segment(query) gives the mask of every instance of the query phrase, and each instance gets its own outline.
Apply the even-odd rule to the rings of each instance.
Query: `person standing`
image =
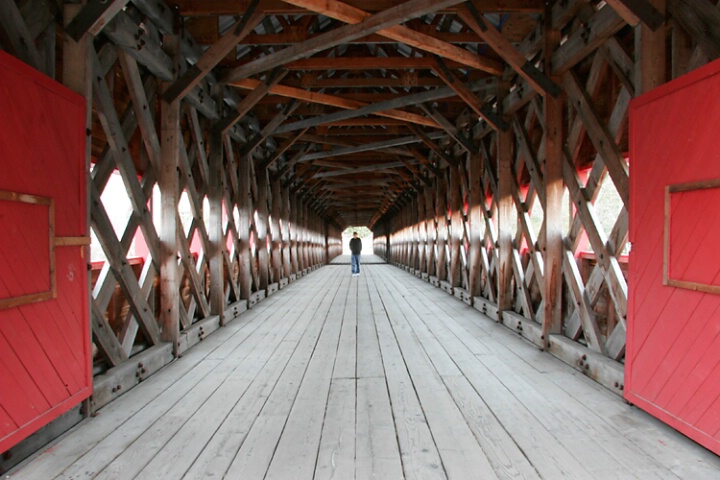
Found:
[[[349,245],[351,252],[351,268],[352,276],[360,276],[360,256],[362,248],[362,241],[358,236],[357,232],[353,232],[353,236],[349,243]]]

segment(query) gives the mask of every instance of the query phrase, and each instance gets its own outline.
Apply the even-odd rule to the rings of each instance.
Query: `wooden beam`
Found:
[[[299,107],[300,103],[295,101],[290,104],[286,105],[284,109],[277,114],[261,131],[252,138],[241,148],[240,153],[241,156],[252,155],[252,152],[274,133],[283,122]]]
[[[616,33],[627,24],[610,6],[605,6],[592,16],[585,24],[569,35],[568,39],[552,53],[552,75],[558,76],[567,71],[602,45],[605,40]]]
[[[255,226],[257,234],[256,243],[256,247],[258,259],[258,274],[259,280],[258,289],[262,291],[266,291],[269,284],[269,262],[267,246],[268,216],[268,178],[266,170],[256,170],[257,180],[257,200],[255,204]],[[248,156],[248,161],[252,161],[250,156]]]
[[[278,95],[292,98],[310,103],[325,105],[350,110],[350,112],[341,112],[318,117],[304,121],[303,126],[299,127],[285,128],[278,131],[280,133],[348,119],[371,113],[379,116],[434,127],[438,127],[435,122],[420,115],[395,109],[402,107],[416,104],[422,101],[439,100],[453,95],[452,91],[436,89],[418,94],[413,94],[373,104],[348,99],[338,96],[309,91],[293,87],[278,85],[270,89],[271,93]],[[251,78],[229,83],[239,88],[255,88],[259,82]]]
[[[287,70],[278,70],[273,71],[268,74],[263,82],[256,80],[251,92],[238,104],[235,112],[219,121],[216,127],[225,134],[231,130],[235,125],[242,118],[287,75]]]
[[[353,168],[342,170],[333,171],[317,173],[311,177],[316,179],[321,178],[349,175],[360,173],[382,171],[390,169],[402,167],[404,166],[403,162],[390,162],[384,164]]]
[[[720,12],[713,2],[698,0],[667,0],[667,9],[672,16],[690,35],[702,48],[711,61],[720,57]]]
[[[640,52],[636,61],[639,77],[635,81],[638,94],[645,93],[665,83],[667,74],[666,63],[666,28],[657,28],[664,23],[664,16],[666,0],[650,0],[653,5],[649,5],[657,12],[656,8],[662,12],[660,23],[653,28],[644,22],[636,29],[636,52]]]
[[[511,131],[497,133],[497,155],[498,185],[497,198],[498,232],[496,248],[498,261],[497,271],[498,311],[500,321],[503,321],[503,311],[512,309],[513,303],[512,270],[512,255],[513,249],[511,232],[517,220],[514,216],[512,192],[514,188],[512,174],[512,165],[513,157],[512,148],[513,140]]]
[[[180,126],[180,101],[176,100],[172,102],[161,101],[161,164],[158,183],[161,195],[160,215],[161,219],[160,232],[160,248],[161,254],[158,261],[160,265],[160,323],[162,327],[162,340],[173,344],[173,352],[177,356],[180,327],[179,319],[180,297],[180,282],[177,259],[178,246],[177,237],[177,207],[179,199],[179,163],[181,135]],[[165,39],[166,48],[176,64],[179,60],[179,38],[169,34]]]
[[[463,166],[457,166],[455,167],[450,167],[450,200],[451,222],[451,229],[452,235],[450,243],[450,271],[449,280],[453,288],[458,287],[462,287],[462,273],[461,271],[463,267],[461,259],[461,243],[464,231],[463,221],[461,181],[459,169]]]
[[[405,44],[416,49],[424,51],[452,60],[469,67],[495,75],[501,75],[504,66],[499,62],[476,55],[463,48],[441,41],[436,38],[401,25],[395,25],[377,32],[380,35]],[[322,0],[286,0],[286,2],[350,24],[357,24],[372,16],[368,12],[339,1],[335,1],[330,4]]]
[[[447,260],[446,247],[448,238],[447,231],[447,180],[444,175],[437,176],[437,186],[435,202],[435,210],[433,214],[436,224],[436,243],[437,247],[436,264],[435,272],[438,279],[443,281],[447,281]]]
[[[458,7],[458,17],[479,36],[484,39],[493,50],[510,65],[512,69],[527,81],[539,94],[557,97],[560,93],[560,87],[529,61],[494,26],[490,26],[471,2]]]
[[[96,37],[108,23],[120,12],[125,8],[129,0],[112,0],[108,1],[94,0],[90,0],[81,11],[65,29],[65,33],[75,40],[79,40],[84,34],[89,34]]]
[[[173,0],[183,16],[236,15],[244,14],[251,2],[250,0]],[[542,13],[544,9],[544,0],[473,0],[478,9],[483,13]],[[262,0],[260,6],[262,10],[272,15],[299,14],[313,14],[304,8],[291,5],[281,0]],[[378,12],[393,6],[401,5],[407,0],[344,0],[348,5],[363,9],[370,12]],[[454,13],[455,8],[451,6],[437,11],[443,13]]]
[[[482,209],[480,203],[485,201],[482,188],[483,166],[483,161],[481,153],[475,153],[470,155],[469,159],[468,184],[469,194],[468,198],[469,242],[469,256],[468,260],[469,270],[469,283],[468,290],[473,297],[481,295],[481,287],[480,283],[481,279],[481,258],[480,251],[482,248],[482,239],[481,230],[484,222]]]
[[[259,0],[253,0],[247,11],[218,41],[205,51],[200,59],[186,71],[184,75],[172,84],[164,94],[164,98],[168,101],[183,97],[188,93],[223,59],[233,50],[241,40],[254,30],[257,25],[262,21],[265,15],[263,11],[255,12]]]
[[[225,287],[226,283],[223,252],[226,247],[223,232],[223,203],[224,193],[227,187],[224,182],[223,169],[223,141],[221,132],[215,130],[210,132],[209,143],[209,175],[207,196],[210,210],[209,215],[208,236],[210,248],[208,252],[210,273],[210,314],[219,316],[221,325],[225,325]],[[231,206],[228,210],[228,215],[233,215]]]
[[[562,297],[562,282],[564,267],[563,225],[563,196],[564,192],[563,173],[563,117],[564,99],[546,97],[544,102],[545,166],[543,178],[545,184],[537,183],[537,189],[543,188],[544,193],[541,197],[544,219],[544,244],[545,250],[543,270],[543,309],[541,342],[544,349],[548,348],[551,334],[559,334],[563,332]],[[560,43],[560,31],[552,28],[550,22],[546,20],[545,39],[545,51],[553,51]],[[550,68],[549,56],[546,60],[546,68]]]
[[[606,0],[606,3],[612,7],[629,25],[636,26],[641,23],[654,32],[658,30],[659,27],[665,23],[665,19],[664,10],[660,10],[654,5],[652,0]]]
[[[411,0],[373,15],[358,24],[348,25],[338,28],[314,38],[279,51],[250,62],[229,72],[223,80],[225,83],[247,77],[308,56],[346,42],[410,20],[462,2],[462,0]]]
[[[452,89],[457,93],[474,112],[482,118],[495,130],[508,130],[509,126],[498,114],[493,111],[491,107],[483,102],[465,85],[450,71],[443,61],[437,58],[437,64],[433,71]]]
[[[283,68],[295,71],[313,71],[317,70],[354,71],[360,72],[377,69],[401,70],[431,70],[434,66],[434,61],[433,57],[400,57],[396,56],[390,57],[344,56],[342,57],[313,57],[300,59],[283,65]],[[454,61],[448,60],[444,60],[450,69],[460,69],[467,67]]]
[[[277,149],[273,154],[273,156],[262,162],[259,166],[260,170],[269,168],[289,149],[296,144],[299,139],[304,135],[307,129],[299,131],[283,142]]]
[[[629,186],[628,167],[615,141],[605,125],[601,122],[592,106],[591,100],[585,90],[580,86],[579,81],[573,72],[566,72],[562,77],[564,87],[570,102],[575,108],[582,120],[590,139],[598,152],[603,159],[620,197],[627,209],[629,207]]]
[[[471,155],[475,149],[473,146],[472,141],[467,138],[446,118],[445,118],[441,112],[425,103],[421,103],[419,106],[430,118],[434,119],[447,134],[462,148]]]
[[[458,163],[452,156],[452,154],[448,154],[444,151],[426,134],[418,127],[407,125],[415,135],[419,138],[421,142],[429,148],[441,159],[447,164],[452,167],[456,167]]]
[[[8,40],[11,48],[15,56],[35,69],[42,70],[41,65],[41,57],[29,30],[14,0],[0,1],[0,27]]]

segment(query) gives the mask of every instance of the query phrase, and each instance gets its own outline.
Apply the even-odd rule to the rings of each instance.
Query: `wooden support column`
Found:
[[[219,316],[221,326],[225,323],[224,313],[225,309],[225,272],[223,251],[226,247],[223,232],[223,200],[225,189],[223,178],[223,140],[221,131],[211,130],[210,135],[208,198],[209,208],[209,224],[208,228],[209,250],[208,254],[210,271],[210,314]]]
[[[67,35],[63,35],[63,75],[62,82],[67,87],[84,98],[86,102],[85,118],[86,132],[92,132],[92,63],[90,59],[90,49],[92,45],[92,38],[87,35],[82,36],[77,42]],[[108,335],[108,329],[104,323],[98,325],[96,321],[91,321],[91,329],[100,330],[97,342],[98,348],[105,352],[112,352],[108,356],[112,364],[116,365],[125,360],[126,356],[112,334]],[[87,134],[85,145],[86,205],[86,224],[85,237],[90,237],[91,202],[89,196],[92,179],[90,175],[90,166],[92,142],[89,134]],[[82,9],[83,5],[73,4],[65,4],[63,12],[63,25],[68,25]],[[92,295],[91,275],[87,275],[87,290],[91,308],[89,311],[93,312],[92,306],[96,304]],[[92,413],[89,400],[84,401],[84,416],[88,416]],[[88,247],[83,247],[85,251],[85,257],[89,263],[90,257],[90,252]],[[102,337],[106,338],[108,342],[103,342]],[[95,317],[91,312],[91,319]],[[98,317],[104,318],[104,314]],[[86,333],[92,335],[91,331]]]
[[[292,260],[292,274],[296,274],[300,271],[299,248],[298,244],[299,232],[299,225],[298,202],[297,197],[294,193],[289,195],[289,206],[291,227],[290,230],[290,244]]]
[[[310,239],[309,236],[309,232],[308,213],[309,211],[307,203],[303,200],[301,201],[302,223],[301,236],[302,240],[301,245],[302,252],[301,254],[303,265],[304,271],[310,267],[309,244]]]
[[[447,232],[447,182],[444,175],[437,178],[437,184],[436,209],[435,215],[437,220],[437,253],[436,270],[438,280],[447,280],[446,254]]]
[[[425,195],[423,190],[418,195],[416,201],[416,209],[415,211],[417,216],[416,220],[418,229],[419,255],[417,268],[422,273],[427,273],[427,233],[425,217],[426,212],[425,209]]]
[[[545,223],[544,260],[544,290],[543,294],[544,306],[542,325],[542,345],[544,349],[548,348],[550,334],[561,334],[563,325],[562,308],[563,248],[562,216],[563,214],[562,201],[564,189],[563,178],[563,97],[554,97],[546,96],[544,100],[545,136],[545,167],[544,178],[545,196],[540,198],[545,202],[543,206]],[[560,40],[560,32],[551,28],[551,21],[546,23],[546,51],[554,51]],[[549,59],[545,65],[549,72],[550,65]],[[560,80],[553,77],[554,82]]]
[[[242,156],[239,160],[238,176],[239,196],[237,205],[239,216],[238,229],[239,251],[239,273],[240,293],[242,300],[249,300],[251,295],[251,290],[252,278],[250,260],[250,245],[249,241],[251,212],[250,209],[250,199],[251,195],[250,188],[250,163],[252,160],[247,156]]]
[[[179,199],[179,165],[181,134],[180,126],[180,100],[169,102],[161,101],[161,164],[158,183],[161,195],[160,256],[160,307],[161,341],[172,342],[174,354],[178,355],[180,292],[180,277],[177,256],[178,249],[177,232],[177,207]],[[167,35],[164,40],[165,46],[176,65],[179,52],[179,37],[175,35]]]
[[[472,296],[480,296],[482,293],[480,282],[481,276],[481,256],[482,240],[481,229],[484,222],[483,213],[481,202],[484,202],[482,185],[483,171],[483,159],[481,153],[473,153],[469,159],[469,221],[470,225],[469,232],[469,291]]]
[[[269,282],[269,268],[267,242],[268,216],[268,186],[267,171],[264,169],[256,168],[257,182],[257,202],[255,208],[257,213],[256,226],[257,235],[256,246],[258,254],[258,273],[259,281],[258,290],[267,290]]]
[[[641,22],[635,29],[636,53],[639,57],[636,61],[636,79],[635,83],[637,96],[647,92],[666,82],[666,25],[662,25],[654,31]],[[647,0],[664,16],[666,9],[666,0]]]
[[[513,304],[513,298],[512,277],[513,273],[512,264],[512,236],[513,222],[518,221],[513,216],[513,191],[514,185],[512,169],[513,156],[512,151],[513,140],[512,135],[512,129],[506,132],[498,131],[497,136],[498,192],[497,198],[498,207],[498,237],[497,241],[498,263],[498,309],[500,321],[502,321],[502,311],[511,309]]]
[[[463,234],[462,207],[462,193],[460,185],[461,181],[459,167],[450,167],[450,183],[451,235],[450,251],[451,259],[449,280],[453,287],[462,287],[462,278],[461,271],[462,267],[461,254],[461,242]]]
[[[282,242],[283,278],[288,278],[292,272],[291,254],[290,223],[290,202],[289,189],[285,187],[281,188],[282,214]]]
[[[435,249],[437,234],[435,219],[434,191],[435,189],[431,187],[427,187],[424,192],[425,194],[425,218],[426,224],[428,253],[426,259],[426,271],[429,276],[433,276],[436,274]]]
[[[280,182],[279,178],[273,178],[271,182],[272,205],[271,218],[272,257],[272,274],[273,282],[279,282],[282,276],[282,240],[280,228],[280,221],[282,214],[282,199]]]

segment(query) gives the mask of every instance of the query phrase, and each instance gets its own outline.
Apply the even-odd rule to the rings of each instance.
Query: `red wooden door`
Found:
[[[92,389],[86,258],[82,244],[86,231],[84,99],[15,59],[0,51],[0,452],[4,451],[88,397]]]
[[[631,187],[629,284],[630,288],[625,377],[625,398],[720,455],[720,240],[720,101],[720,62],[715,62],[634,100],[631,106]]]

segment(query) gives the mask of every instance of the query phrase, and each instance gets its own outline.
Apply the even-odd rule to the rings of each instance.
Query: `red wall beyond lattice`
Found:
[[[4,451],[91,395],[91,370],[86,259],[82,247],[77,245],[86,234],[84,99],[6,54],[0,51],[0,452]],[[54,246],[57,241],[76,242],[74,246]]]
[[[632,169],[629,282],[630,287],[626,360],[625,398],[720,455],[720,290],[720,172],[720,60],[633,100],[631,107],[630,130]]]

